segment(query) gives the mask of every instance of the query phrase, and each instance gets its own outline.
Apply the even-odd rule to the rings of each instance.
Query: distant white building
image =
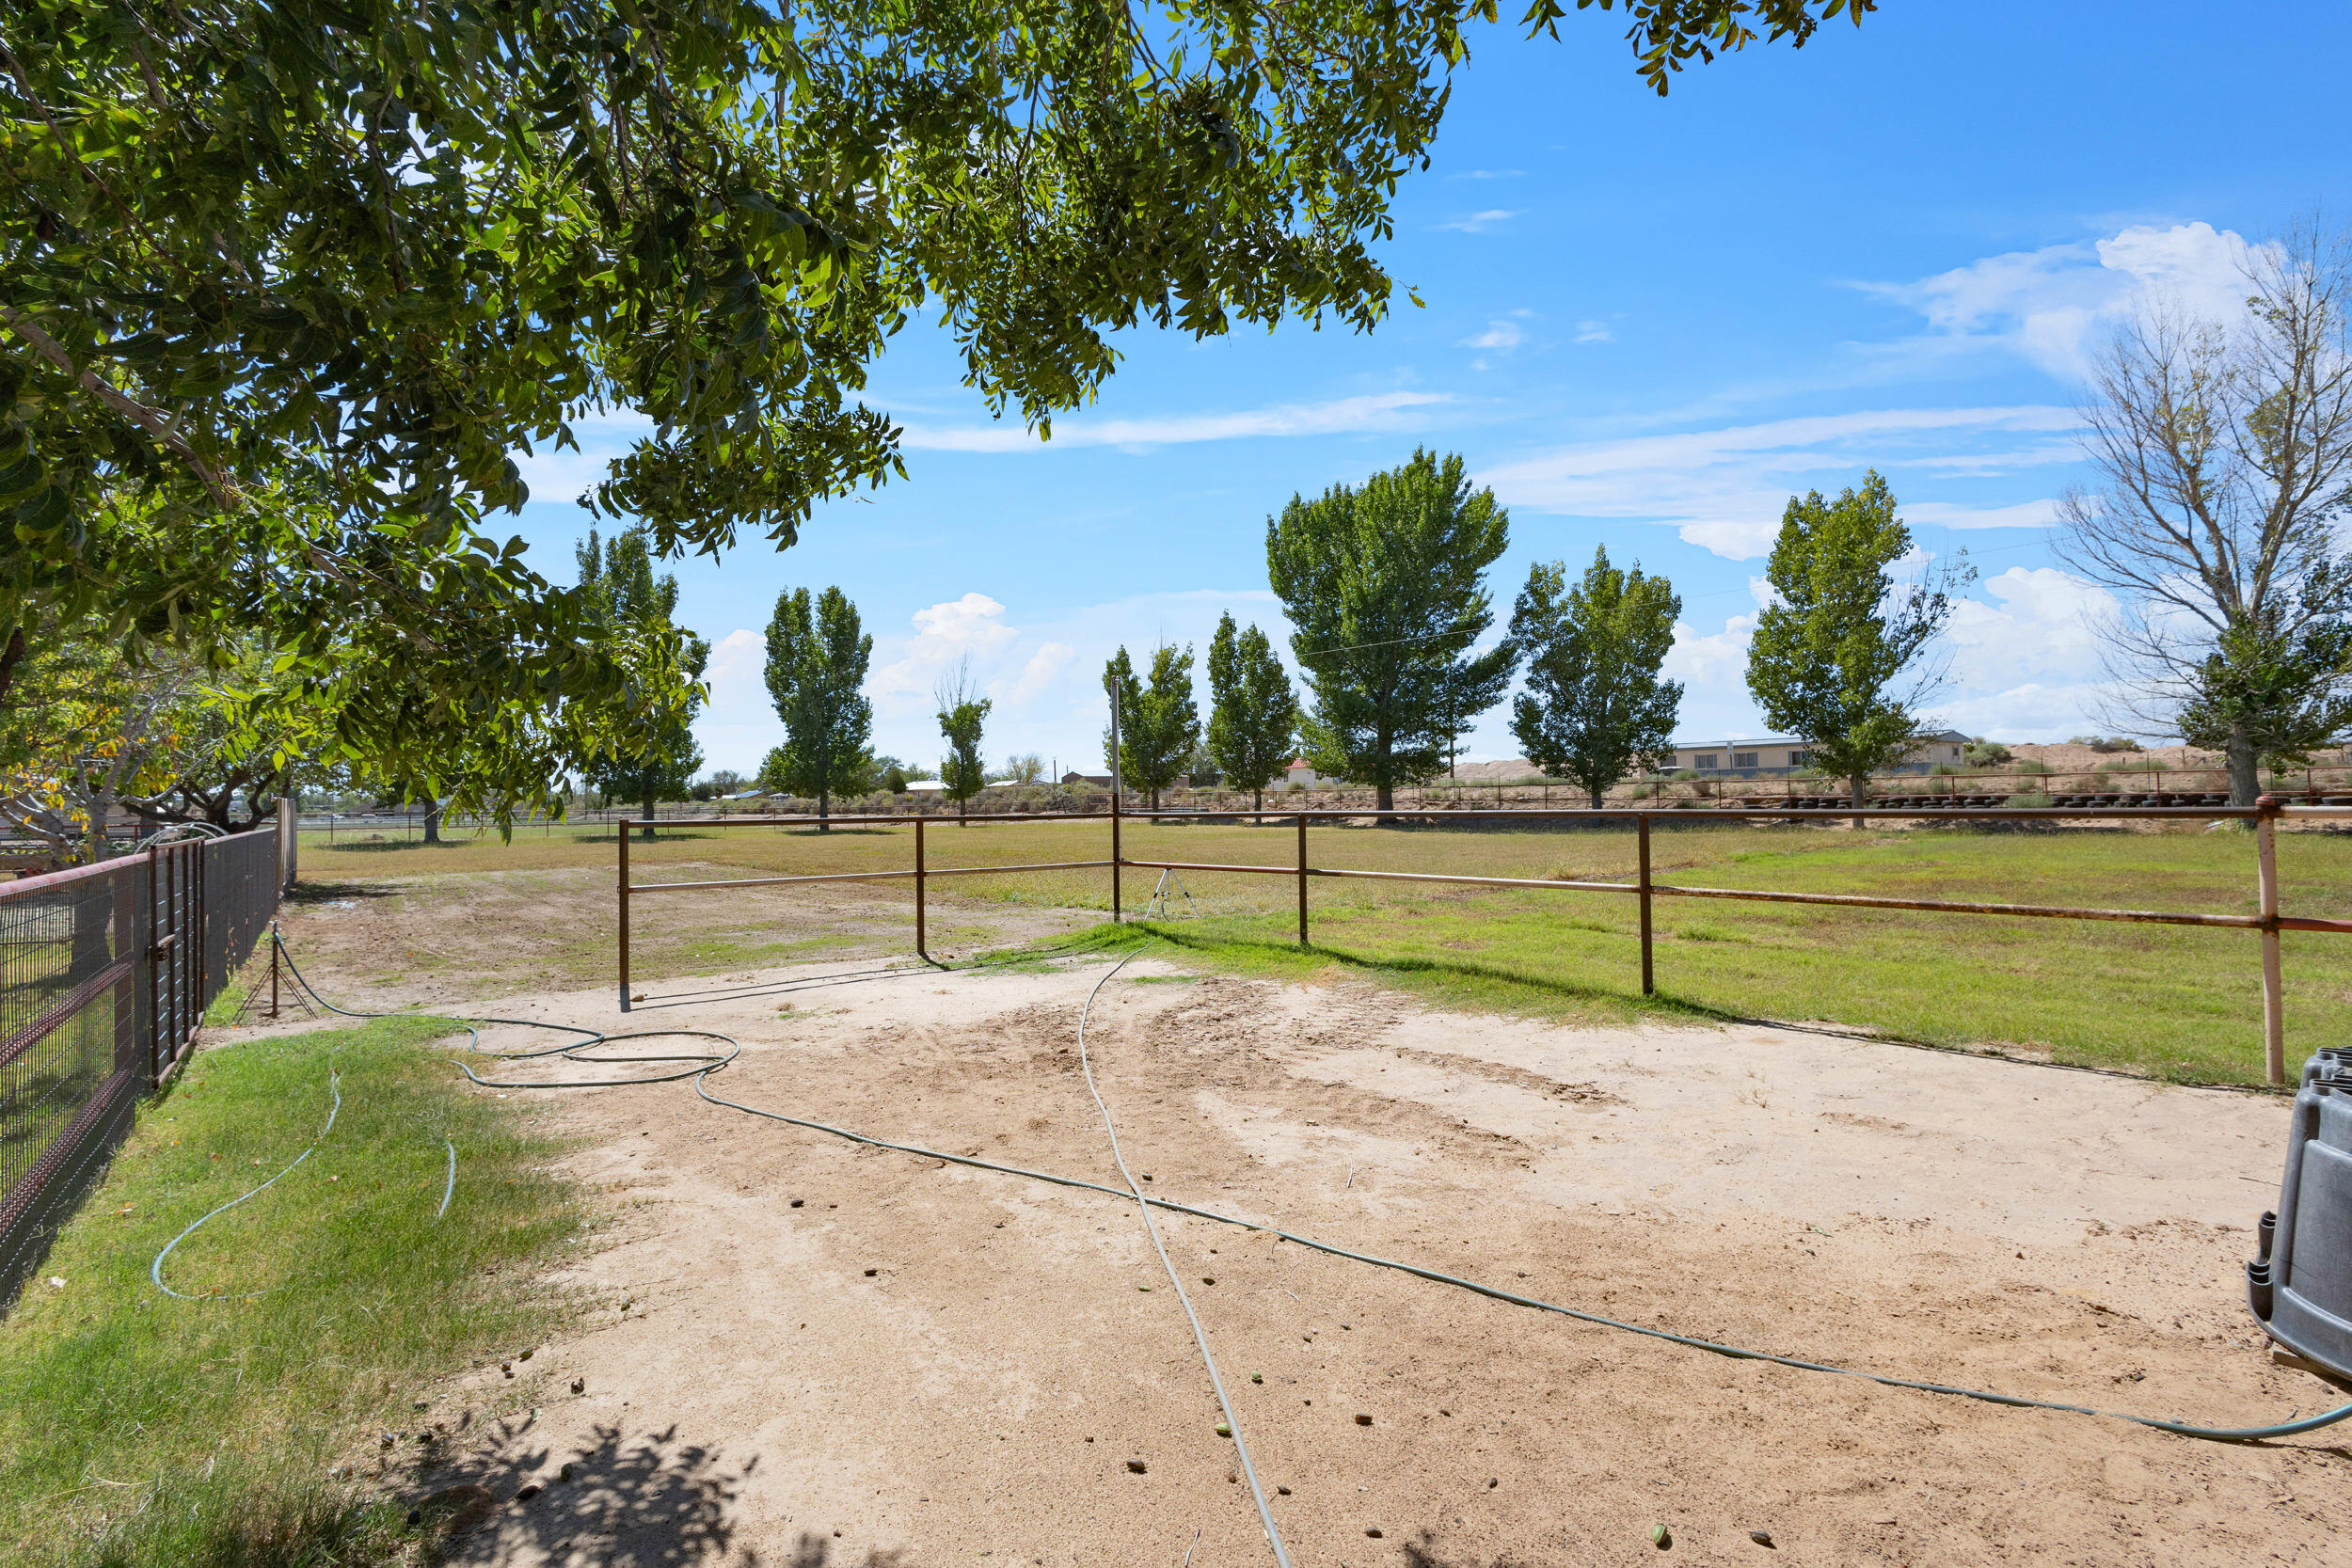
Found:
[[[1283,786],[1287,788],[1304,789],[1314,787],[1328,781],[1320,776],[1310,763],[1302,758],[1295,758],[1287,767],[1283,775]]]
[[[1704,777],[1781,777],[1812,768],[1811,753],[1801,739],[1785,736],[1711,741],[1677,741],[1663,772],[1690,771]],[[1953,729],[1927,736],[1893,771],[1923,773],[1936,764],[1960,765],[1970,737]]]

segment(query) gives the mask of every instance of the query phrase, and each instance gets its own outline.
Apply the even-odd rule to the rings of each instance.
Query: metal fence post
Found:
[[[628,824],[625,818],[617,827],[617,940],[619,1003],[620,1010],[625,1013],[629,1010],[629,881]]]
[[[927,881],[924,818],[918,815],[914,819],[914,910],[915,943],[918,954],[928,958],[926,921],[926,885]]]
[[[1296,817],[1297,846],[1297,874],[1298,943],[1303,948],[1310,945],[1309,929],[1308,854],[1307,838],[1308,816],[1303,812]]]
[[[1646,996],[1654,994],[1652,887],[1651,866],[1650,815],[1646,812],[1637,813],[1639,938],[1640,943],[1642,994]]]
[[[1122,773],[1120,762],[1120,693],[1116,679],[1108,680],[1110,714],[1111,793],[1111,911],[1114,924],[1121,922],[1121,800]]]
[[[2276,860],[2276,823],[2280,802],[2267,793],[2258,800],[2257,837],[2259,913],[2264,923],[2261,930],[2264,1025],[2266,1082],[2279,1085],[2286,1081],[2283,1037],[2282,977],[2279,925],[2279,891]]]

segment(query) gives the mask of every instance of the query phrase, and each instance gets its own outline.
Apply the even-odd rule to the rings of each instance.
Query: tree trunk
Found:
[[[437,844],[441,842],[439,828],[443,808],[438,800],[427,803],[423,823],[422,842],[428,844]]]
[[[640,836],[644,840],[653,840],[656,835],[652,824],[656,816],[658,803],[650,794],[642,801],[646,824]]]
[[[1376,784],[1376,809],[1382,812],[1388,812],[1393,810],[1393,790],[1391,784],[1385,782]]]
[[[2261,795],[2258,754],[2250,740],[2239,730],[2233,728],[2226,742],[2225,752],[2231,804],[2234,806],[2252,806]]]
[[[1857,812],[1867,809],[1868,801],[1868,775],[1856,773],[1849,778],[1853,804]],[[1858,832],[1866,829],[1867,821],[1857,815],[1852,821],[1852,828]]]
[[[1261,786],[1253,791],[1254,805],[1253,809],[1262,815],[1263,808],[1263,790]]]
[[[820,786],[819,795],[819,825],[820,832],[829,832],[829,787]]]
[[[1591,809],[1597,811],[1603,809],[1605,793],[1605,788],[1588,786],[1590,796]]]

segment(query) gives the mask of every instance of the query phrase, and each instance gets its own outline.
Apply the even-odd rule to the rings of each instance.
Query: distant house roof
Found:
[[[740,800],[760,798],[768,792],[757,788],[754,788],[721,797],[728,800]]]
[[[1089,784],[1107,786],[1113,782],[1110,773],[1091,774],[1073,770],[1063,773],[1060,782],[1065,784]]]
[[[908,781],[906,787],[909,792],[945,792],[947,786],[944,782],[935,780]]]

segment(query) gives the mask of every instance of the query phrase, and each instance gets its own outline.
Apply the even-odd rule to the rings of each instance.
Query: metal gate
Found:
[[[204,1009],[252,951],[278,903],[278,832],[259,830],[228,837],[155,846],[135,855],[0,885],[0,1307],[10,1301],[130,1125],[136,1101],[170,1072],[192,1047]]]

